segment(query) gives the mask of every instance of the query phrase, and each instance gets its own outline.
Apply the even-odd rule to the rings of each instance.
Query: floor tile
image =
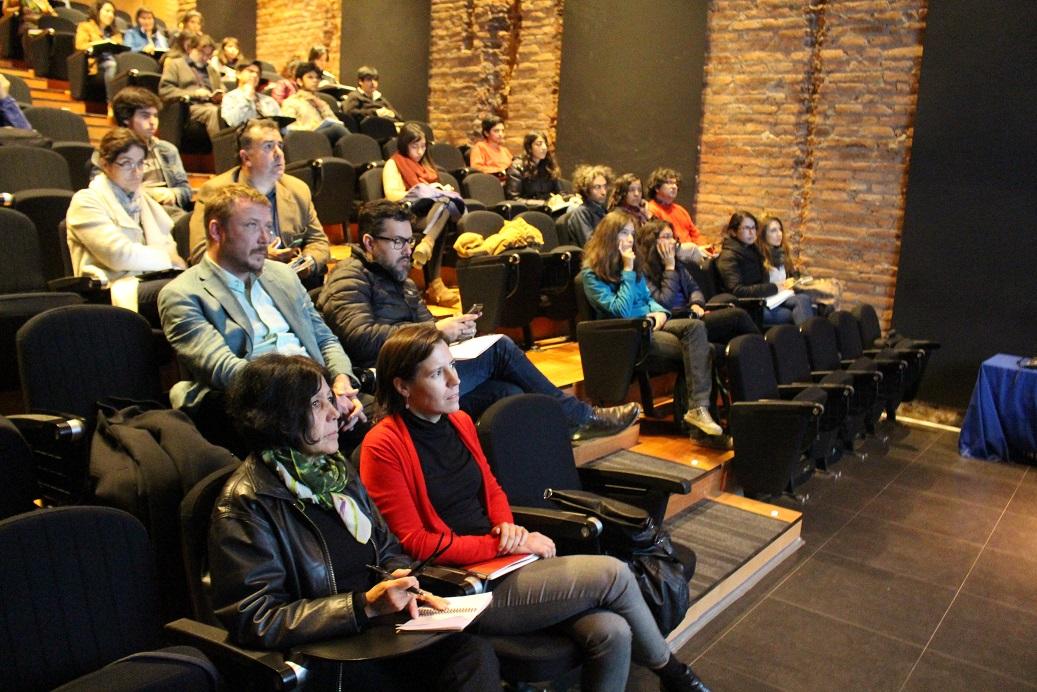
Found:
[[[990,536],[1002,513],[1000,509],[963,502],[940,495],[919,492],[908,488],[893,485],[883,490],[876,498],[862,509],[862,514],[891,522],[946,535],[982,545]]]
[[[1028,610],[1037,616],[1037,557],[1037,553],[1026,557],[987,548],[981,554],[975,566],[965,582],[964,591],[972,595],[984,597],[1013,607]]]
[[[807,543],[801,550],[811,554],[853,518],[854,513],[838,508],[808,503],[806,506],[800,508],[803,514],[801,533],[801,538]]]
[[[1037,556],[1037,515],[1031,516],[1013,511],[1014,501],[1009,506],[1009,511],[1004,513],[997,525],[987,547],[1027,557]]]
[[[822,548],[822,552],[840,555],[877,568],[887,570],[938,585],[955,588],[961,584],[982,547],[961,540],[882,521],[870,516],[858,516],[839,532]]]
[[[913,463],[911,460],[891,454],[882,455],[871,455],[863,461],[852,458],[845,458],[835,465],[834,469],[841,472],[844,477],[851,477],[858,480],[885,485],[891,481]]]
[[[774,687],[762,681],[731,669],[727,667],[711,661],[702,660],[694,666],[695,672],[709,687],[714,692],[779,692],[780,688]],[[655,688],[646,686],[639,688],[639,692]]]
[[[703,663],[715,663],[781,688],[793,690],[897,690],[921,652],[921,648],[842,622],[806,611],[795,606],[768,598],[727,634],[700,659]]]
[[[1034,680],[1037,674],[1037,614],[1008,607],[989,600],[963,593],[958,596],[929,646],[934,651],[958,658],[982,667],[1024,680]]]
[[[880,483],[861,480],[850,476],[843,476],[839,478],[828,476],[816,476],[796,491],[810,495],[806,507],[814,505],[839,508],[843,510],[855,512],[865,505],[881,491],[884,486]]]
[[[977,473],[957,471],[915,462],[893,481],[894,486],[924,491],[1000,509],[1006,507],[1019,484],[1017,480],[1005,480]]]
[[[1033,517],[1037,517],[1037,468],[1030,468],[1021,482],[1009,506],[1009,511],[1025,514]]]
[[[1011,678],[932,651],[927,651],[912,673],[904,688],[904,692],[929,692],[937,690],[941,692],[1008,692],[1018,690],[1037,690],[1037,684],[1032,686],[1025,681]]]
[[[940,467],[946,470],[964,474],[972,474],[1014,482],[1018,482],[1026,472],[1027,467],[1021,464],[965,458],[960,456],[957,451],[943,450],[936,448],[931,448],[918,456],[916,461],[923,464]]]
[[[941,587],[834,555],[822,552],[811,559],[773,592],[772,598],[922,645],[926,644],[956,593],[953,588]]]

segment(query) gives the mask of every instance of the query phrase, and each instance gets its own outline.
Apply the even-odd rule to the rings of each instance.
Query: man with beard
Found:
[[[214,192],[205,207],[206,251],[200,262],[163,287],[158,302],[164,334],[192,379],[178,382],[169,392],[173,407],[186,411],[207,438],[232,449],[236,447],[223,406],[223,393],[250,360],[269,352],[307,356],[329,370],[338,408],[346,418],[345,429],[365,419],[351,376],[352,368],[349,358],[313,306],[309,296],[290,267],[268,257],[273,225],[270,202],[264,194],[249,186],[232,183]]]
[[[605,203],[614,175],[609,167],[601,165],[581,165],[574,170],[573,177],[574,188],[581,195],[583,203],[565,216],[565,224],[571,242],[583,247],[592,235],[596,226],[604,217],[606,213]]]
[[[414,242],[411,213],[399,203],[382,200],[364,204],[359,213],[360,245],[352,246],[351,256],[337,263],[316,304],[358,367],[373,367],[383,343],[400,327],[417,322],[433,322],[450,344],[475,337],[478,314],[469,313],[436,321],[423,301],[415,283],[408,278]],[[618,433],[637,420],[640,410],[637,403],[605,408],[594,407],[559,390],[531,363],[510,338],[503,336],[478,356],[455,363],[460,381],[461,407],[475,419],[498,398],[523,392],[545,394],[558,399],[567,418],[574,442]]]

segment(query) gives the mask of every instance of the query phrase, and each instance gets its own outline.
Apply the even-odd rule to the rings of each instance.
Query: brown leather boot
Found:
[[[430,283],[425,293],[426,300],[428,303],[450,308],[459,308],[461,303],[458,289],[447,288],[440,277],[436,277]]]

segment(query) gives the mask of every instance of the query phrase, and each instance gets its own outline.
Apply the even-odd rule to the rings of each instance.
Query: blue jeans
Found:
[[[554,397],[560,404],[570,428],[574,429],[587,421],[592,411],[590,405],[564,393],[552,384],[527,358],[524,353],[510,338],[504,336],[477,358],[457,362],[457,372],[460,378],[461,407],[475,419],[494,401],[510,394],[525,393],[537,393]]]
[[[814,313],[809,294],[801,293],[793,296],[777,307],[773,309],[764,308],[763,322],[765,326],[772,326],[782,324],[793,324],[798,325],[802,324],[812,317]]]
[[[339,138],[348,133],[348,129],[340,122],[323,121],[318,127],[316,131],[326,136],[333,148]]]
[[[670,650],[646,604],[632,572],[626,564],[614,558],[600,555],[576,555],[536,561],[504,577],[494,586],[492,603],[475,623],[478,634],[522,634],[560,625],[582,650],[584,659],[581,681],[581,690],[625,691],[631,660],[653,669],[661,668],[669,660]]]

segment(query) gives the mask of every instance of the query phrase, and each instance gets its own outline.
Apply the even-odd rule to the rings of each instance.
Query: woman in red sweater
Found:
[[[439,562],[460,565],[515,553],[534,553],[543,558],[492,582],[493,602],[476,623],[478,634],[514,634],[561,626],[584,651],[581,690],[625,690],[631,659],[656,671],[666,690],[707,690],[690,669],[672,655],[625,563],[603,555],[556,557],[552,539],[515,524],[505,495],[489,469],[471,419],[458,409],[459,383],[452,356],[442,334],[431,324],[414,324],[400,329],[382,346],[377,363],[378,401],[386,416],[366,435],[361,451],[361,478],[385,519],[408,553],[421,560],[449,542]]]

